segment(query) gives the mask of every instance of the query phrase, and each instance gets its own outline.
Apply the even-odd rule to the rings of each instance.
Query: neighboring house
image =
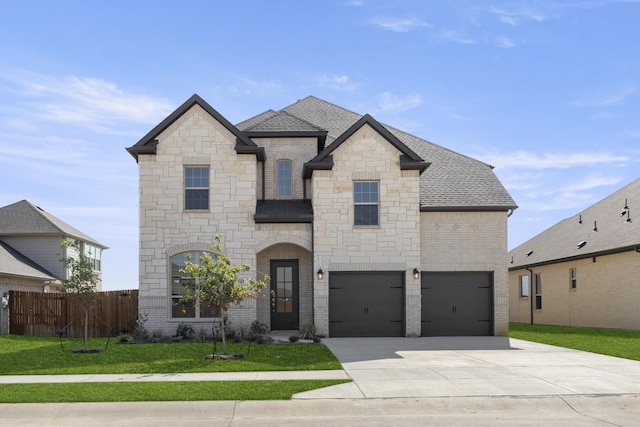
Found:
[[[640,329],[640,178],[576,215],[560,222],[509,252],[510,322],[625,329]]]
[[[500,335],[508,330],[507,217],[516,206],[490,166],[388,126],[314,97],[308,97],[278,111],[269,110],[234,126],[196,94],[128,150],[139,164],[140,252],[140,312],[148,315],[147,328],[173,334],[180,322],[209,329],[219,314],[215,308],[182,304],[180,299],[185,278],[180,269],[189,253],[196,260],[199,252],[206,251],[219,234],[233,263],[247,263],[258,278],[270,275],[270,288],[228,313],[232,328],[249,325],[254,319],[268,325],[271,330],[291,330],[313,322],[321,335],[332,336]]]
[[[54,291],[57,278],[67,279],[67,272],[61,259],[78,253],[75,249],[60,246],[63,240],[77,240],[81,242],[81,249],[93,262],[99,290],[101,286],[101,261],[102,251],[107,247],[28,201],[24,200],[0,208],[0,296],[6,297],[9,290],[38,291]],[[8,310],[3,308],[0,329],[0,333],[8,333]]]

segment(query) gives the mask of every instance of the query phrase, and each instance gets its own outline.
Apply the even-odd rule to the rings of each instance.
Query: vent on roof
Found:
[[[44,211],[45,210],[40,207],[36,205],[35,207],[40,210],[44,212]]]
[[[531,250],[527,252],[526,255],[528,257],[532,255],[534,251],[532,250]]]
[[[580,249],[585,246],[587,242],[585,241],[581,241],[581,242],[577,244],[577,249]]]

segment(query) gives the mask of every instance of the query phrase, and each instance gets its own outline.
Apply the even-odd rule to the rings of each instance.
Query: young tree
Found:
[[[89,312],[97,294],[97,282],[96,278],[93,274],[93,266],[89,259],[81,250],[79,241],[64,240],[60,246],[67,249],[72,248],[77,252],[77,257],[73,256],[66,256],[61,259],[67,271],[67,279],[60,279],[62,290],[70,297],[78,299],[82,302],[84,309],[83,336],[83,341],[84,351],[87,351],[88,326],[89,322]]]
[[[252,278],[242,280],[238,278],[239,274],[250,270],[250,266],[246,264],[231,265],[231,260],[224,252],[219,234],[212,245],[210,252],[204,252],[200,260],[193,262],[188,258],[181,270],[190,277],[184,288],[181,300],[211,307],[218,306],[221,311],[220,315],[223,319],[231,304],[239,304],[247,298],[255,298],[258,291],[266,287],[265,281],[270,281],[269,277],[265,276],[263,281]],[[221,323],[221,331],[223,347],[223,353],[227,355],[225,323],[224,319]]]

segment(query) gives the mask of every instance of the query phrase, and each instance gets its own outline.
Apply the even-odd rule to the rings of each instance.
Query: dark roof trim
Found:
[[[256,214],[255,213],[254,218],[255,223],[313,223],[313,216],[302,216],[287,218],[274,218],[269,216]]]
[[[542,261],[537,263],[527,264],[521,264],[508,268],[509,271],[513,271],[527,268],[538,267],[548,265],[561,263],[596,257],[631,251],[640,252],[640,242],[639,244],[605,250],[577,255],[553,260]]]
[[[429,165],[422,158],[396,137],[392,133],[369,114],[365,114],[348,129],[337,138],[314,158],[304,165],[303,178],[310,178],[313,170],[318,169],[326,170],[332,168],[333,164],[333,160],[330,161],[331,167],[326,167],[328,164],[327,159],[336,148],[337,148],[357,131],[366,124],[373,128],[379,134],[392,145],[401,152],[400,159],[401,169],[419,169],[422,173]],[[317,164],[324,165],[316,167]]]
[[[237,140],[236,148],[239,146],[256,147],[256,144],[243,134],[232,124],[198,95],[194,94],[171,114],[149,132],[134,145],[125,149],[138,161],[138,154],[156,154],[156,150],[158,142],[156,138],[191,108],[197,104],[220,123],[229,131],[236,136]]]
[[[252,146],[241,145],[240,141],[237,141],[235,149],[238,154],[255,154],[258,161],[263,162],[266,160],[265,150],[264,147]]]
[[[475,211],[482,212],[507,212],[517,208],[517,206],[474,206],[421,206],[420,209],[421,212],[458,212],[462,211],[471,212]]]
[[[314,170],[331,170],[334,164],[332,155],[328,155],[320,161],[313,162],[308,162],[303,165],[303,179],[310,179]]]
[[[317,138],[317,149],[318,153],[322,151],[325,147],[326,140],[328,132],[326,131],[276,131],[272,132],[264,131],[243,131],[244,134],[251,138],[277,138],[281,137],[285,138],[292,137],[313,137]]]

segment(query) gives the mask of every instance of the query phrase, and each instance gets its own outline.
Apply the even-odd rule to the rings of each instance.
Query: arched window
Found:
[[[292,197],[292,162],[289,160],[278,160],[276,165],[277,173],[277,197]]]
[[[170,258],[171,264],[171,298],[172,318],[189,318],[194,319],[215,318],[220,317],[220,311],[219,307],[202,306],[192,301],[186,302],[181,301],[183,290],[190,277],[181,271],[181,270],[188,258],[193,263],[200,260],[202,252],[194,251],[194,252],[179,254]]]

